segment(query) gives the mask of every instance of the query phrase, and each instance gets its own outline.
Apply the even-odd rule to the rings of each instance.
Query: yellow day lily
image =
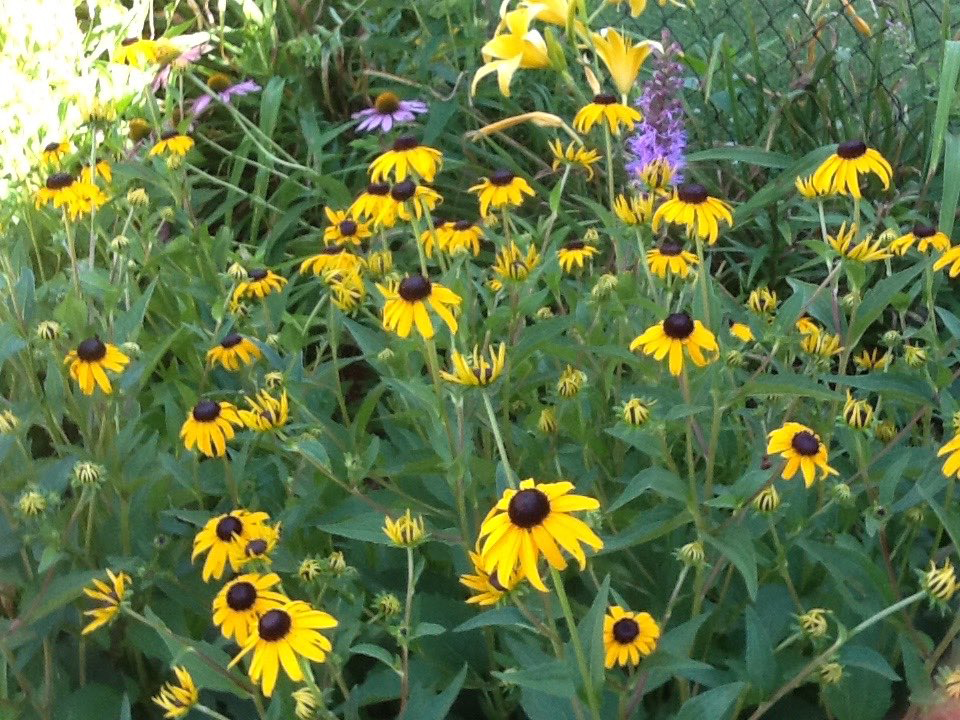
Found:
[[[523,8],[505,13],[500,29],[507,30],[496,35],[482,47],[481,53],[486,63],[476,71],[471,88],[471,94],[475,93],[476,86],[482,78],[494,72],[498,75],[499,88],[503,95],[509,97],[512,78],[517,69],[542,69],[549,66],[546,44],[541,34],[537,31],[529,28],[533,15],[529,9]]]
[[[519,7],[529,10],[531,14],[531,19],[537,19],[550,24],[565,27],[571,10],[570,0],[522,0]],[[501,17],[506,16],[506,8],[511,0],[504,0],[501,5],[500,12]]]
[[[634,44],[613,28],[608,27],[592,35],[596,53],[606,66],[615,85],[625,98],[634,85],[641,66],[652,50],[657,49],[660,53],[664,49],[659,42],[647,40]]]

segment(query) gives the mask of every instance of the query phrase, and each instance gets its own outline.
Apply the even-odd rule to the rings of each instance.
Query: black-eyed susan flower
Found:
[[[390,273],[393,268],[393,257],[391,251],[387,250],[370,252],[365,258],[365,262],[368,272],[377,277],[382,277]]]
[[[65,140],[51,142],[44,146],[41,153],[41,162],[45,165],[59,167],[62,163],[63,159],[72,152],[72,147],[69,141]]]
[[[451,233],[452,222],[448,221],[437,221],[433,228],[424,230],[420,235],[419,240],[423,248],[426,258],[432,258],[434,253],[435,247],[438,252],[447,252],[449,240]]]
[[[265,390],[260,390],[252,397],[245,397],[245,401],[250,408],[237,410],[238,415],[245,426],[250,429],[260,432],[264,432],[285,426],[289,418],[289,403],[286,391],[282,391],[278,399]]]
[[[826,686],[830,686],[839,684],[843,677],[844,672],[843,667],[840,663],[833,661],[823,664],[818,671],[820,683]]]
[[[36,332],[38,338],[49,341],[56,339],[61,335],[61,325],[55,321],[50,320],[40,321],[37,327]]]
[[[711,245],[716,243],[719,235],[719,222],[724,221],[731,227],[733,223],[732,208],[728,203],[710,196],[706,188],[702,185],[694,183],[684,183],[675,188],[673,195],[655,211],[652,221],[652,228],[656,232],[663,222],[685,226],[688,234],[707,240]]]
[[[806,487],[811,487],[815,481],[817,468],[821,469],[821,477],[825,478],[828,474],[838,475],[836,470],[829,466],[827,449],[815,432],[807,426],[794,422],[786,422],[782,427],[769,433],[766,453],[771,455],[778,454],[787,461],[781,475],[782,479],[791,480],[800,470]]]
[[[511,243],[497,252],[491,269],[494,276],[489,282],[489,287],[495,292],[502,290],[507,283],[518,283],[524,281],[540,262],[540,256],[534,245],[530,244],[524,253],[513,241]]]
[[[73,477],[71,481],[71,485],[78,488],[99,486],[102,482],[106,473],[105,468],[101,465],[86,461],[75,463],[73,470]]]
[[[949,558],[944,561],[943,567],[939,567],[931,560],[929,569],[922,575],[922,585],[932,601],[937,604],[944,604],[950,602],[958,587],[955,570]]]
[[[70,217],[73,221],[82,216],[90,214],[105,205],[108,199],[104,192],[93,183],[81,181],[75,181],[71,188],[72,196],[69,201],[68,208]]]
[[[242,427],[243,423],[234,405],[224,401],[200,400],[189,413],[181,428],[180,435],[186,449],[190,450],[195,446],[204,455],[211,457],[220,457],[226,454],[226,442],[235,436],[234,425]]]
[[[922,367],[926,361],[926,352],[924,348],[913,344],[906,344],[903,348],[904,358],[905,362],[911,367],[915,368]]]
[[[360,220],[369,220],[377,218],[389,198],[391,187],[387,182],[369,183],[366,188],[354,201],[348,210],[351,216]]]
[[[484,387],[490,385],[498,379],[504,369],[506,354],[506,345],[500,342],[499,346],[487,348],[487,353],[481,352],[480,347],[475,345],[471,354],[464,354],[454,351],[452,355],[453,372],[440,371],[440,375],[446,381],[466,386]]]
[[[131,580],[130,576],[123,572],[114,573],[107,568],[106,572],[109,579],[109,584],[99,579],[93,579],[92,586],[83,589],[84,595],[98,602],[101,606],[83,612],[83,614],[93,619],[81,630],[83,635],[91,633],[110,622],[118,616],[127,593]]]
[[[565,148],[558,138],[548,142],[553,157],[552,169],[555,173],[561,166],[579,167],[585,171],[588,180],[592,180],[595,175],[594,165],[601,159],[598,151],[594,149],[589,150],[581,143],[571,141]]]
[[[81,168],[79,177],[81,181],[90,184],[94,184],[98,178],[102,178],[106,183],[112,182],[112,168],[108,161],[101,158],[97,158],[92,166],[87,164]]]
[[[652,356],[658,361],[668,358],[668,364],[671,375],[679,376],[683,368],[683,351],[685,350],[696,366],[703,367],[715,358],[703,356],[704,351],[717,352],[718,348],[715,336],[698,320],[694,320],[685,312],[669,314],[665,320],[650,327],[642,334],[634,339],[630,345],[630,351],[641,350],[644,354]]]
[[[395,546],[405,548],[413,547],[422,543],[426,537],[425,525],[421,516],[413,516],[408,508],[404,514],[394,520],[387,515],[384,520],[383,532]]]
[[[371,607],[375,617],[380,618],[387,619],[399,616],[403,609],[403,604],[399,598],[392,593],[386,592],[379,592],[374,598]]]
[[[157,63],[158,44],[155,40],[134,37],[124,39],[114,51],[112,60],[116,63],[129,65],[139,68],[143,68],[147,65]]]
[[[480,242],[484,235],[482,226],[472,221],[466,220],[458,220],[448,224],[448,235],[446,243],[446,252],[452,256],[462,253],[471,253],[474,257],[480,253]]]
[[[935,262],[933,266],[934,271],[938,271],[949,266],[948,274],[950,278],[955,278],[960,272],[960,245],[956,245],[946,250]]]
[[[441,166],[443,159],[440,151],[420,144],[414,136],[406,135],[396,139],[391,149],[380,155],[370,164],[369,169],[372,183],[388,181],[391,175],[396,182],[401,182],[411,176],[429,183],[434,181],[437,172]]]
[[[428,212],[434,210],[442,200],[441,195],[431,188],[422,185],[418,185],[411,180],[405,180],[394,185],[391,189],[386,202],[382,205],[380,213],[374,220],[374,225],[380,227],[393,227],[398,219],[408,221],[414,218],[418,220]]]
[[[853,358],[854,363],[859,370],[866,372],[887,369],[892,359],[891,354],[878,348],[874,348],[870,350],[865,349],[858,355]]]
[[[235,332],[229,334],[217,345],[207,351],[206,357],[208,364],[212,366],[218,364],[228,371],[236,371],[243,365],[250,365],[263,356],[260,348],[251,340]]]
[[[816,323],[809,315],[803,314],[796,320],[795,327],[800,334],[804,336],[812,334],[817,334],[821,332],[821,328]]]
[[[612,296],[616,292],[619,282],[617,275],[610,273],[603,273],[597,280],[590,292],[592,298],[599,301]]]
[[[561,268],[568,273],[572,273],[574,267],[582,269],[586,263],[599,253],[599,249],[583,240],[573,240],[563,245],[557,252],[557,257]]]
[[[581,542],[599,551],[604,543],[583,521],[572,516],[571,512],[598,510],[599,502],[592,498],[570,493],[575,488],[571,482],[536,483],[531,477],[520,483],[519,489],[507,489],[483,521],[479,535],[483,571],[505,578],[526,578],[534,587],[543,592],[547,591],[538,570],[538,558],[542,554],[553,569],[562,570],[568,565],[561,548],[578,560],[581,570],[586,567],[586,558]]]
[[[848,227],[845,222],[834,236],[827,236],[827,244],[843,257],[865,263],[880,261],[892,257],[891,252],[883,246],[881,239],[874,240],[870,234],[858,243],[854,244],[858,231],[858,226],[854,223]]]
[[[304,582],[311,582],[322,576],[323,568],[319,560],[313,557],[307,557],[303,559],[298,567],[297,573],[300,579]]]
[[[628,196],[620,194],[615,197],[613,209],[618,218],[627,225],[632,226],[650,222],[653,216],[654,197],[652,193],[635,193]]]
[[[84,395],[92,395],[96,385],[106,394],[112,394],[112,386],[106,371],[121,373],[129,362],[130,358],[113,345],[102,341],[97,336],[83,341],[74,349],[68,352],[63,363],[69,366],[68,371],[70,376],[78,385]]]
[[[327,206],[325,213],[330,223],[324,230],[323,240],[326,245],[342,245],[347,244],[360,245],[363,240],[370,237],[372,233],[367,223],[358,221],[351,216],[349,210],[333,210]]]
[[[252,652],[253,656],[248,672],[252,682],[259,683],[265,696],[272,695],[281,666],[288,677],[295,682],[302,682],[304,677],[299,658],[321,663],[332,648],[331,642],[318,631],[333,628],[339,623],[332,616],[325,612],[314,609],[304,601],[289,601],[281,607],[268,610],[259,619],[256,630],[231,662],[229,668],[239,662],[241,658]]]
[[[238,283],[233,293],[234,302],[246,298],[261,299],[274,292],[280,292],[287,283],[287,279],[266,268],[255,268],[246,270],[246,278]]]
[[[743,323],[735,322],[730,324],[730,335],[745,343],[755,341],[755,338],[749,325]]]
[[[294,713],[298,720],[313,720],[317,709],[321,702],[321,698],[308,686],[303,686],[294,691],[291,695],[294,702]]]
[[[633,88],[642,65],[653,49],[659,46],[659,43],[647,40],[634,44],[613,28],[609,27],[591,35],[596,54],[605,65],[615,86],[622,96],[626,97]]]
[[[366,288],[358,269],[332,271],[325,273],[324,278],[330,291],[330,298],[333,305],[343,312],[349,314],[354,312],[361,306],[366,295]]]
[[[556,384],[557,393],[562,397],[570,398],[574,396],[580,392],[586,382],[586,374],[582,371],[568,364],[562,372]]]
[[[667,188],[673,184],[674,176],[675,172],[668,159],[664,157],[656,157],[639,169],[639,178],[652,193],[663,194],[667,194]]]
[[[235,573],[241,568],[240,560],[245,553],[246,545],[257,533],[258,528],[269,521],[269,515],[264,512],[253,512],[243,509],[236,510],[211,518],[195,536],[193,542],[191,562],[206,552],[206,556],[202,570],[202,578],[205,583],[211,578],[219,580],[223,575],[228,562]]]
[[[327,245],[317,254],[304,259],[300,266],[300,273],[311,272],[315,275],[323,275],[332,271],[355,271],[364,263],[362,258],[352,253],[344,245]]]
[[[860,399],[856,399],[848,389],[846,395],[845,403],[842,411],[842,415],[847,425],[855,429],[862,429],[870,425],[874,412],[873,406],[866,400]]]
[[[492,73],[496,73],[501,94],[510,97],[510,86],[513,76],[518,69],[546,69],[550,64],[545,40],[538,30],[529,27],[537,12],[528,8],[521,8],[504,14],[496,35],[481,48],[481,53],[484,63],[476,72],[471,83],[471,96],[475,93],[477,85],[481,79]]]
[[[259,563],[269,565],[272,561],[272,555],[279,541],[281,533],[281,523],[275,525],[263,524],[250,529],[249,538],[242,552],[242,556],[238,557],[238,564],[244,566],[249,563]]]
[[[573,120],[573,127],[582,134],[588,133],[594,125],[600,122],[608,128],[613,135],[619,136],[621,124],[631,131],[635,124],[642,120],[642,115],[634,107],[618,102],[616,95],[606,93],[595,95],[593,100],[578,111]]]
[[[956,700],[960,700],[960,667],[944,667],[939,669],[936,678],[940,689],[946,697]]]
[[[754,508],[759,512],[764,513],[771,513],[777,510],[781,503],[780,496],[774,485],[771,484],[763,488],[756,496],[753,501]]]
[[[287,602],[287,597],[273,589],[282,582],[276,573],[261,574],[249,573],[238,576],[230,581],[217,593],[212,603],[212,620],[227,640],[235,639],[238,645],[244,646],[256,629],[259,618],[270,609],[281,607]]]
[[[833,190],[828,187],[822,190],[817,187],[813,182],[812,176],[798,176],[795,180],[795,187],[800,195],[809,200],[818,200],[833,194]]]
[[[513,589],[514,583],[511,578],[504,584],[495,573],[491,574],[484,570],[482,558],[479,553],[470,551],[469,555],[473,568],[473,574],[462,574],[458,580],[472,592],[471,596],[465,601],[469,604],[476,604],[483,607],[497,604],[504,596],[508,592]]]
[[[941,253],[950,249],[951,245],[949,237],[932,225],[916,224],[911,231],[898,237],[890,244],[889,249],[892,253],[902,256],[916,243],[918,251],[925,254],[931,247]]]
[[[841,353],[843,349],[839,335],[829,333],[817,327],[815,332],[807,333],[802,336],[801,345],[801,349],[808,354],[824,358],[828,358]]]
[[[456,333],[458,326],[457,321],[451,308],[458,308],[462,302],[459,296],[447,288],[420,275],[413,275],[405,278],[398,283],[377,284],[377,288],[386,301],[383,312],[383,325],[386,330],[394,332],[401,338],[409,337],[411,328],[415,325],[418,332],[425,340],[434,337],[434,328],[427,309],[427,303],[446,324],[452,333]]]
[[[706,554],[703,542],[699,540],[695,540],[685,544],[675,551],[675,557],[687,567],[698,568],[704,567],[706,563]]]
[[[44,513],[48,505],[48,501],[46,496],[35,489],[28,489],[20,495],[17,502],[17,506],[20,513],[26,517],[36,517]]]
[[[746,305],[750,310],[759,315],[767,316],[771,316],[775,313],[778,303],[778,298],[776,292],[771,291],[766,287],[758,287],[750,291]]]
[[[955,476],[960,477],[960,432],[956,432],[953,438],[949,441],[938,451],[937,456],[941,457],[947,454],[947,458],[942,467],[943,474],[947,477]]]
[[[648,612],[633,613],[615,605],[610,607],[604,618],[604,638],[605,668],[610,669],[617,665],[624,667],[638,665],[642,657],[648,656],[656,649],[661,633],[660,627]]]
[[[504,207],[517,207],[523,204],[523,194],[533,197],[535,193],[525,179],[517,176],[508,170],[501,169],[495,171],[488,177],[483,177],[481,182],[469,188],[470,192],[477,193],[479,201],[481,217],[487,218],[491,208],[496,209]]]
[[[76,181],[73,175],[67,172],[60,172],[49,175],[37,194],[34,205],[38,208],[51,203],[57,209],[74,202]]]
[[[812,638],[821,638],[825,636],[828,630],[827,610],[821,608],[814,608],[796,617],[799,627],[804,634]]]
[[[149,152],[150,157],[165,154],[182,157],[186,155],[196,142],[188,135],[180,133],[177,129],[168,129],[160,134],[158,141],[152,146]]]
[[[128,127],[128,134],[131,140],[136,143],[150,136],[153,131],[152,127],[146,119],[137,117],[130,120]]]
[[[557,421],[556,412],[553,407],[546,407],[541,409],[540,413],[538,417],[537,426],[539,431],[544,434],[554,434],[557,430]]]
[[[687,278],[692,268],[700,262],[696,255],[684,249],[681,244],[667,239],[659,245],[648,251],[646,255],[646,261],[651,273],[665,280],[668,274],[676,275],[682,278]]]
[[[650,417],[650,403],[646,402],[638,397],[631,397],[618,408],[620,417],[626,424],[637,427],[644,425]]]
[[[158,694],[152,697],[152,701],[164,711],[164,717],[171,720],[183,717],[188,714],[192,707],[199,702],[199,692],[193,679],[186,667],[176,665],[173,670],[177,682],[169,681],[165,682],[161,687]]]
[[[859,179],[860,174],[874,174],[880,179],[884,189],[888,189],[892,175],[892,169],[889,163],[877,150],[868,147],[862,140],[851,140],[839,144],[835,152],[828,157],[812,175],[810,181],[817,192],[849,195],[858,198],[862,197]]]

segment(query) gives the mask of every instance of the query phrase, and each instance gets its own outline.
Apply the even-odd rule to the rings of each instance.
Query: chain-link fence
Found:
[[[647,37],[657,37],[664,29],[680,44],[691,63],[702,64],[702,81],[687,94],[692,111],[701,120],[689,129],[700,144],[734,141],[778,147],[777,132],[791,124],[800,132],[819,133],[823,142],[823,129],[837,138],[862,124],[861,132],[876,139],[902,131],[914,132],[922,121],[920,109],[935,83],[944,40],[960,35],[960,8],[955,1],[926,0],[700,0],[686,9],[668,2],[664,7],[651,0],[647,11],[634,22],[636,30]]]

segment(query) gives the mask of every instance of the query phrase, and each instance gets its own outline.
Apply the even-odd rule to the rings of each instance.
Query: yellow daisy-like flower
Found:
[[[942,472],[947,478],[956,475],[960,478],[960,432],[957,432],[951,440],[941,447],[937,454],[937,457],[948,456],[942,467]]]
[[[186,155],[196,142],[189,136],[181,133],[175,129],[170,129],[165,131],[159,136],[159,140],[153,145],[149,152],[149,156],[157,156],[165,153],[176,156],[182,157]]]
[[[523,204],[523,194],[533,197],[535,193],[526,180],[507,170],[502,169],[494,171],[489,177],[483,177],[480,183],[469,188],[469,191],[477,193],[480,205],[480,212],[482,217],[486,218],[491,208],[496,209],[503,207],[517,207]]]
[[[673,274],[683,278],[688,277],[692,267],[699,263],[699,259],[694,253],[684,250],[681,244],[667,239],[658,246],[648,251],[646,255],[646,261],[651,273],[665,280],[668,274]]]
[[[930,567],[923,576],[922,585],[934,602],[941,603],[946,603],[950,601],[957,590],[958,586],[955,570],[950,559],[946,559],[942,568],[938,568],[934,562],[930,561]]]
[[[80,171],[80,181],[89,184],[94,184],[98,178],[102,178],[107,183],[112,182],[112,168],[109,162],[98,158],[93,166],[87,165],[83,166]]]
[[[446,381],[466,386],[484,387],[490,385],[498,379],[504,369],[506,352],[506,347],[504,343],[500,343],[497,347],[488,348],[489,359],[480,351],[479,346],[474,346],[472,354],[468,355],[453,351],[452,356],[453,372],[440,371],[440,375]]]
[[[349,209],[350,216],[362,220],[370,220],[378,217],[389,197],[391,188],[389,184],[384,182],[370,183],[364,191],[358,196]]]
[[[47,204],[51,204],[58,209],[64,206],[73,203],[76,196],[76,181],[73,175],[67,172],[59,172],[50,175],[38,192],[35,201],[35,205],[38,209]]]
[[[510,97],[510,86],[513,76],[518,69],[543,69],[549,67],[550,63],[545,40],[539,31],[529,27],[537,12],[527,8],[520,8],[505,14],[495,36],[480,49],[484,63],[476,72],[472,81],[470,94],[474,95],[479,80],[496,71],[500,93],[506,97]]]
[[[627,225],[632,226],[649,222],[653,216],[654,195],[650,193],[639,193],[628,196],[621,194],[615,198],[613,209],[618,218]]]
[[[773,513],[780,505],[781,501],[780,496],[774,485],[771,484],[760,491],[754,499],[753,504],[757,511],[763,513]]]
[[[786,480],[792,479],[800,470],[804,479],[805,487],[810,488],[815,481],[817,468],[821,469],[821,477],[825,478],[828,474],[838,475],[836,470],[829,466],[827,449],[815,432],[807,426],[794,422],[786,422],[782,427],[768,434],[767,454],[778,454],[787,461],[780,476]]]
[[[839,354],[843,351],[839,335],[828,333],[818,328],[813,332],[803,334],[803,338],[801,341],[801,349],[810,354],[827,358]]]
[[[759,315],[771,316],[775,313],[778,302],[777,294],[764,287],[760,287],[752,290],[749,295],[746,305],[750,310]]]
[[[809,315],[803,314],[796,320],[795,327],[800,334],[804,336],[821,333],[821,329]]]
[[[538,417],[537,427],[540,432],[544,434],[554,434],[557,430],[557,421],[556,412],[553,407],[547,407],[542,409]]]
[[[204,553],[207,554],[202,570],[202,578],[204,582],[208,581],[211,577],[218,580],[222,577],[228,561],[234,573],[241,569],[241,558],[245,555],[247,543],[259,535],[259,528],[269,521],[269,515],[264,512],[253,512],[243,509],[238,509],[209,519],[193,540],[191,562]]]
[[[304,601],[289,601],[281,607],[270,609],[259,618],[256,630],[227,667],[233,666],[249,653],[254,654],[249,669],[250,680],[260,684],[265,696],[272,695],[281,666],[288,677],[295,682],[302,682],[304,677],[299,658],[321,663],[332,649],[331,642],[318,631],[333,628],[338,624],[335,618],[325,612],[316,610]]]
[[[658,43],[647,40],[636,44],[627,39],[613,28],[609,27],[592,34],[594,48],[597,55],[607,68],[613,82],[623,97],[627,96],[633,88],[642,65],[653,49],[662,46]]]
[[[641,168],[639,172],[639,177],[651,192],[659,194],[667,194],[667,188],[673,184],[674,170],[666,158],[658,157],[648,163]]]
[[[60,166],[64,158],[71,153],[72,147],[69,141],[62,140],[58,142],[54,141],[45,145],[41,153],[41,162],[47,166]]]
[[[280,292],[287,283],[287,279],[266,268],[255,268],[246,271],[246,279],[238,283],[233,293],[233,301],[236,302],[244,298],[261,299],[274,292]]]
[[[945,695],[950,698],[956,700],[960,700],[960,667],[944,667],[939,670],[937,674],[937,680],[940,688]]]
[[[827,617],[827,610],[820,608],[814,608],[806,613],[797,616],[798,625],[804,633],[813,638],[819,638],[825,636],[829,628]]]
[[[469,604],[476,604],[482,607],[496,604],[517,584],[512,580],[502,584],[496,573],[491,574],[484,570],[482,558],[479,553],[470,551],[469,555],[474,570],[473,574],[462,574],[459,579],[461,583],[472,591],[471,596],[465,601]]]
[[[330,224],[324,231],[323,242],[328,245],[342,245],[348,243],[355,245],[360,245],[364,239],[368,238],[373,234],[367,223],[356,221],[346,210],[333,210],[328,207],[324,210]]]
[[[294,713],[298,720],[314,720],[316,710],[321,700],[313,690],[308,686],[304,686],[294,691],[291,696],[294,701]]]
[[[353,254],[345,247],[341,245],[328,245],[317,254],[309,257],[302,261],[300,268],[301,273],[311,272],[315,275],[323,275],[332,271],[355,271],[362,267],[364,260],[360,257]]]
[[[96,384],[106,394],[112,394],[112,386],[106,371],[121,373],[131,359],[112,344],[102,342],[97,336],[85,340],[67,354],[63,363],[69,365],[68,374],[79,386],[83,395],[92,395]]]
[[[352,313],[362,305],[363,300],[366,296],[366,287],[358,270],[342,270],[330,271],[323,276],[329,287],[331,300],[338,309],[345,313]]]
[[[243,426],[243,422],[237,412],[235,406],[230,403],[222,401],[201,400],[194,407],[181,427],[180,436],[186,449],[190,450],[195,446],[204,455],[210,457],[222,457],[226,452],[226,442],[233,438],[235,434],[233,426]]]
[[[827,244],[843,257],[865,263],[880,261],[892,257],[891,251],[883,247],[882,239],[875,240],[869,235],[857,244],[853,244],[858,232],[858,226],[854,223],[848,227],[845,222],[834,236],[828,236]]]
[[[939,259],[934,262],[933,269],[937,271],[949,266],[948,276],[953,278],[960,274],[960,245],[949,248]]]
[[[696,366],[703,367],[715,358],[704,356],[703,350],[714,352],[719,351],[715,336],[698,321],[692,319],[685,311],[669,314],[665,320],[650,327],[642,334],[634,339],[630,345],[630,351],[641,350],[644,354],[652,356],[658,361],[668,358],[668,364],[671,375],[679,376],[683,368],[683,354],[684,348]]]
[[[856,400],[848,388],[846,394],[846,398],[842,413],[844,420],[849,427],[856,429],[862,429],[870,425],[875,410],[867,400]]]
[[[662,630],[650,614],[646,612],[634,613],[615,605],[610,607],[604,618],[604,634],[605,668],[610,669],[617,665],[624,667],[639,664],[640,660],[655,651]]]
[[[941,253],[950,249],[951,245],[949,237],[944,233],[937,230],[936,226],[917,224],[910,232],[898,237],[890,244],[889,249],[892,253],[903,256],[916,241],[919,252],[926,253],[931,247]]]
[[[411,328],[415,325],[418,332],[424,339],[431,339],[435,333],[427,308],[428,303],[444,322],[453,334],[457,332],[458,324],[451,307],[458,308],[462,301],[458,295],[442,285],[431,281],[421,275],[414,275],[404,278],[400,283],[377,284],[377,288],[386,301],[383,312],[383,325],[386,330],[394,332],[401,338],[409,337]]]
[[[674,190],[673,196],[659,207],[653,216],[652,225],[653,230],[657,231],[663,222],[685,226],[688,234],[705,239],[712,245],[716,243],[719,233],[719,222],[722,220],[732,227],[733,223],[732,208],[728,203],[710,196],[703,185],[692,183],[683,183]]]
[[[917,368],[922,366],[926,361],[926,353],[924,348],[920,346],[910,344],[906,344],[903,348],[905,362],[911,367]]]
[[[434,181],[436,174],[442,165],[443,158],[440,151],[420,144],[416,138],[408,135],[397,138],[391,149],[379,156],[370,164],[369,169],[372,183],[388,181],[392,173],[395,182],[401,182],[412,176],[429,183]]]
[[[158,46],[155,40],[141,38],[127,38],[121,42],[120,46],[116,48],[113,54],[113,63],[126,64],[139,68],[143,68],[147,65],[156,63]]]
[[[730,327],[730,333],[732,336],[745,343],[755,341],[755,338],[751,329],[749,326],[743,323],[733,322]]]
[[[575,116],[573,122],[573,128],[582,134],[587,134],[598,121],[604,123],[613,135],[619,136],[621,124],[629,130],[633,129],[634,125],[642,120],[642,114],[632,107],[619,102],[614,94],[603,93],[595,96],[592,102],[580,109]]]
[[[280,540],[281,530],[281,522],[275,525],[263,524],[251,528],[246,545],[242,550],[238,547],[230,550],[237,553],[237,564],[242,567],[250,563],[260,563],[268,565],[272,563],[272,554]]]
[[[619,408],[619,413],[624,423],[637,427],[644,425],[650,417],[650,405],[637,397],[632,397]]]
[[[421,516],[412,517],[411,511],[407,509],[404,514],[394,521],[387,515],[384,520],[383,532],[395,546],[404,548],[413,547],[422,543],[426,537],[426,531],[424,522]]]
[[[892,169],[889,163],[877,150],[867,147],[863,141],[854,140],[840,143],[835,152],[826,159],[813,174],[810,180],[815,190],[822,194],[831,193],[861,197],[861,191],[859,180],[859,175],[871,173],[879,178],[885,190],[889,188],[892,175]]]
[[[237,411],[238,416],[247,428],[260,432],[264,432],[285,426],[289,419],[289,403],[287,394],[284,389],[279,398],[275,398],[265,390],[260,390],[254,397],[244,397],[251,410],[242,409]]]
[[[480,242],[484,235],[483,228],[475,222],[467,220],[458,220],[448,224],[447,253],[453,256],[462,253],[471,253],[474,257],[480,253]]]
[[[582,371],[568,364],[561,374],[557,382],[556,386],[558,394],[567,398],[575,396],[583,387],[586,382],[586,374]]]
[[[857,368],[865,372],[876,370],[883,370],[887,368],[892,360],[892,358],[889,352],[884,352],[877,348],[870,350],[864,349],[859,355],[854,357],[854,362]]]
[[[572,516],[572,512],[597,510],[600,504],[596,499],[570,493],[575,488],[571,482],[537,483],[530,477],[520,483],[519,489],[508,489],[482,522],[479,538],[483,571],[491,574],[495,572],[498,578],[510,578],[517,574],[517,580],[525,577],[534,587],[543,592],[547,591],[539,573],[538,560],[541,553],[553,569],[562,570],[568,565],[561,548],[574,557],[583,570],[587,564],[581,542],[597,550],[602,549],[604,543],[583,521]]]
[[[206,358],[209,365],[219,364],[228,371],[236,371],[243,365],[250,365],[263,356],[259,347],[249,339],[237,333],[231,333],[222,340],[220,344],[207,351]]]
[[[451,227],[453,223],[449,221],[441,221],[436,223],[433,229],[426,229],[420,235],[419,240],[424,250],[425,255],[428,259],[433,257],[434,250],[435,246],[439,252],[446,252],[448,247],[449,239],[451,232]]]
[[[599,151],[594,149],[589,150],[580,143],[571,141],[565,148],[558,138],[549,142],[549,146],[553,156],[552,169],[555,173],[563,165],[582,168],[586,173],[588,180],[592,180],[596,174],[593,167],[600,159]]]
[[[382,277],[391,272],[393,268],[393,257],[391,251],[387,250],[370,252],[365,259],[365,264],[369,272],[375,276]]]
[[[406,180],[394,185],[374,222],[374,226],[390,228],[394,226],[398,220],[411,221],[414,217],[418,220],[425,215],[428,210],[432,211],[442,200],[441,196],[433,189],[422,185],[418,185],[411,180]]]
[[[561,268],[568,273],[572,273],[575,266],[582,269],[587,261],[591,260],[595,255],[599,254],[599,250],[595,247],[587,243],[583,240],[575,240],[565,244],[557,252],[557,257]]]
[[[199,692],[190,674],[186,668],[181,666],[177,666],[172,669],[176,677],[176,682],[168,681],[162,685],[158,694],[152,697],[153,702],[165,711],[163,716],[171,720],[183,717],[188,714],[191,708],[199,702]]]
[[[212,603],[212,620],[227,640],[235,638],[237,643],[242,646],[246,644],[252,634],[256,632],[257,623],[264,614],[271,609],[283,606],[288,601],[284,595],[272,589],[282,581],[276,573],[263,574],[249,573],[237,577],[226,584],[217,594]]]
[[[72,196],[68,206],[70,217],[73,221],[81,216],[90,214],[104,205],[108,198],[100,188],[90,182],[76,181],[71,188]]]
[[[495,293],[503,289],[504,283],[511,282],[518,283],[525,280],[540,261],[540,256],[533,244],[529,245],[525,253],[512,241],[510,244],[497,252],[492,269],[494,276],[489,282],[489,286]]]
[[[110,581],[109,585],[101,579],[93,579],[92,586],[83,589],[84,594],[88,597],[101,603],[100,607],[85,611],[83,614],[93,619],[81,630],[83,635],[91,633],[110,622],[119,615],[122,603],[125,599],[128,587],[131,582],[130,576],[123,572],[115,574],[107,568],[106,572]]]
[[[795,180],[795,187],[800,195],[809,200],[817,200],[834,194],[831,189],[821,190],[814,185],[812,176],[803,177],[799,175]]]

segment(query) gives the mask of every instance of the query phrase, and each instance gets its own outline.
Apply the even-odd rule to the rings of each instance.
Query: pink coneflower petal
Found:
[[[402,109],[397,111],[392,114],[392,118],[395,123],[399,124],[412,122],[415,118],[414,113]]]
[[[401,101],[400,106],[402,110],[406,110],[418,114],[426,113],[428,110],[428,105],[421,101]]]
[[[394,117],[391,115],[387,115],[382,117],[381,124],[381,128],[383,132],[389,132],[392,128],[394,124]]]
[[[190,110],[194,116],[198,116],[207,110],[212,102],[212,97],[208,95],[203,95],[195,100],[191,106]]]
[[[377,114],[376,108],[369,108],[353,113],[351,116],[352,119],[356,119],[365,118]]]
[[[239,97],[258,92],[262,89],[254,80],[245,80],[228,88],[220,94],[221,100],[228,102],[233,97]]]

